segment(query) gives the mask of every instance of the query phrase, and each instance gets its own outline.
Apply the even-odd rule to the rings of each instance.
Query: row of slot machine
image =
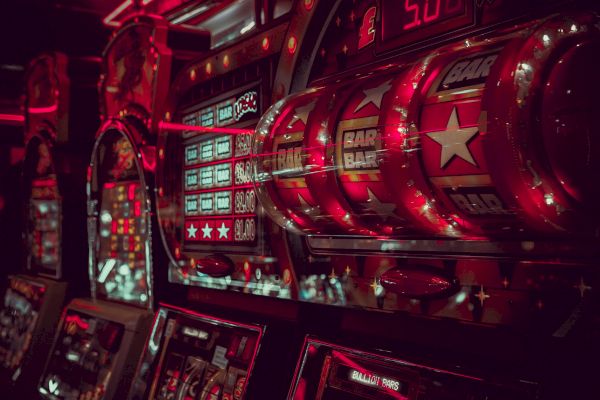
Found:
[[[49,54],[34,60],[28,71],[24,176],[26,272],[11,277],[0,315],[0,357],[3,379],[18,392],[47,399],[411,399],[539,399],[594,398],[600,326],[596,291],[599,215],[595,205],[598,144],[593,121],[598,109],[600,41],[598,6],[592,1],[408,0],[302,1],[291,4],[287,13],[233,42],[211,50],[209,33],[177,27],[154,15],[135,15],[114,34],[100,62]]]

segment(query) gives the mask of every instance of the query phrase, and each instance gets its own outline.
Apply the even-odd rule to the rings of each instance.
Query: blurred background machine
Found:
[[[194,44],[196,53],[208,45],[208,35],[170,30],[164,20],[157,17],[142,16],[133,18],[113,36],[104,53],[101,83],[101,106],[103,121],[96,138],[87,172],[87,200],[87,235],[89,247],[89,263],[78,266],[88,271],[92,299],[74,299],[65,309],[39,388],[40,394],[47,398],[125,398],[129,392],[132,376],[141,354],[152,319],[155,304],[154,263],[160,266],[161,254],[160,238],[153,233],[153,185],[155,161],[155,138],[157,115],[162,115],[162,99],[166,93],[173,69],[188,56],[187,48]]]
[[[98,121],[96,81],[99,73],[99,60],[92,58],[69,58],[61,53],[48,53],[35,58],[30,64],[26,78],[25,117],[25,149],[20,196],[25,255],[19,263],[23,273],[11,276],[4,297],[0,318],[1,354],[3,373],[12,384],[28,391],[37,383],[43,367],[41,360],[45,359],[66,298],[88,293],[84,273],[80,272],[80,265],[86,262],[87,252],[85,237],[85,159],[82,155],[91,148],[93,133]],[[20,229],[18,225],[11,229]]]

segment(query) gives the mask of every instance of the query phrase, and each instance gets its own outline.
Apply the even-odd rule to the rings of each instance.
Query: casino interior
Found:
[[[0,20],[0,397],[9,399],[120,400],[280,400],[537,400],[598,399],[600,372],[600,217],[594,198],[600,197],[600,129],[591,123],[600,113],[600,2],[591,0],[21,0],[3,3]]]

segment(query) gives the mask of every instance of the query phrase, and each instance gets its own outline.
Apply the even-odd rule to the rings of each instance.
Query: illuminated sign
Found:
[[[258,113],[258,93],[255,91],[249,91],[240,96],[235,102],[234,106],[235,114],[235,120],[238,121],[246,114],[251,113]]]
[[[359,371],[355,369],[350,369],[348,378],[352,381],[365,385],[385,389],[396,391],[400,391],[401,386],[400,382],[394,379],[386,377],[382,377],[373,373],[366,371]]]
[[[208,332],[198,329],[186,326],[182,326],[182,334],[186,336],[197,338],[202,340],[206,340],[209,336]]]

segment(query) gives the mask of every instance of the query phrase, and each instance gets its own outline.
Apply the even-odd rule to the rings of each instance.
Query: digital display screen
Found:
[[[143,302],[147,301],[147,288],[145,244],[148,234],[146,219],[142,217],[141,213],[144,197],[139,181],[127,181],[123,182],[108,182],[104,184],[101,203],[99,227],[98,271],[97,280],[99,288],[108,298],[128,301]]]
[[[396,46],[416,43],[470,24],[473,20],[473,1],[469,0],[382,0],[382,38],[384,42],[393,39]]]
[[[143,398],[156,400],[179,399],[190,399],[239,400],[243,398],[248,373],[252,366],[260,337],[260,332],[240,326],[220,323],[173,312],[166,321],[161,340],[161,346],[157,359],[158,360],[154,374],[154,381]]]
[[[149,303],[149,245],[150,235],[147,208],[147,194],[140,173],[134,148],[128,138],[118,131],[113,130],[104,134],[97,147],[98,162],[95,176],[98,182],[93,182],[93,187],[98,188],[92,193],[96,207],[92,215],[95,229],[95,276],[97,293],[100,297],[145,306]]]
[[[63,320],[62,329],[59,334],[45,373],[38,391],[47,397],[55,399],[64,399],[103,398],[106,381],[110,378],[113,367],[113,362],[120,347],[125,328],[120,324],[98,318],[68,309]]]

